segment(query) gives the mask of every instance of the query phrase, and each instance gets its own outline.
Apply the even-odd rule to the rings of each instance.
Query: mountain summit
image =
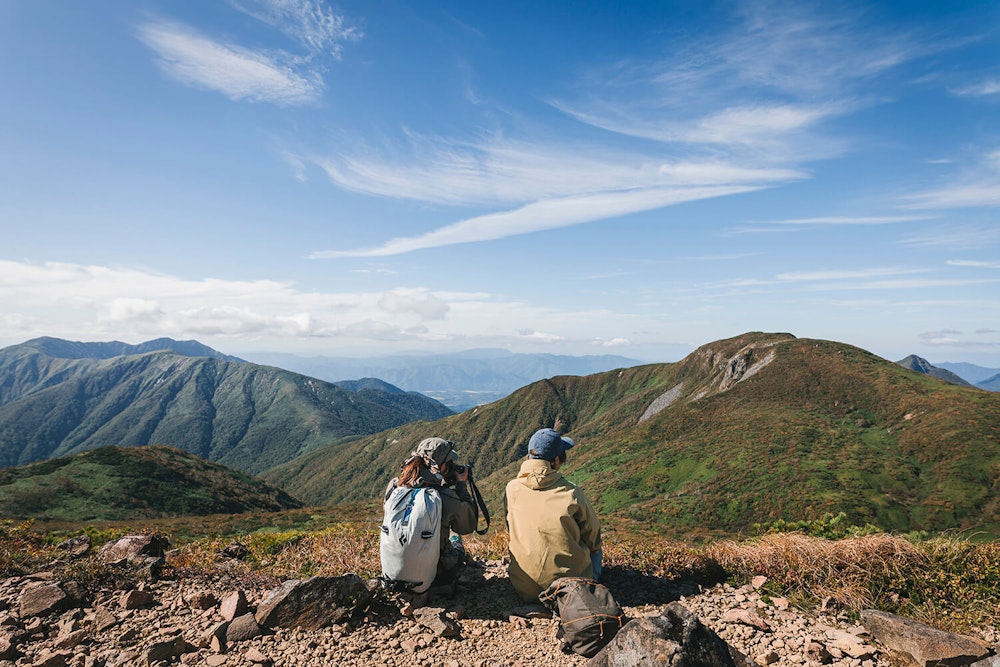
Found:
[[[910,355],[895,363],[905,368],[958,385],[971,387],[973,384],[965,380],[953,372],[933,365],[925,359],[915,355]]]

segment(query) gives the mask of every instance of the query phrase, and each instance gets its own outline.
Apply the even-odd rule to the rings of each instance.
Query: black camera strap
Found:
[[[490,526],[490,516],[483,498],[473,479],[471,469],[469,469],[468,484],[474,498],[473,506],[475,511],[475,523],[477,527],[476,533],[480,535],[486,534]],[[478,530],[479,520],[479,515],[480,509],[485,521],[485,528]]]

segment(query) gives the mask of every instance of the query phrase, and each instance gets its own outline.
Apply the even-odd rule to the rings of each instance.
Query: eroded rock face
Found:
[[[911,619],[877,610],[864,610],[861,614],[861,621],[877,640],[885,646],[902,654],[920,667],[929,667],[934,664],[949,667],[962,667],[990,655],[990,650],[981,643],[969,637],[940,630]]]

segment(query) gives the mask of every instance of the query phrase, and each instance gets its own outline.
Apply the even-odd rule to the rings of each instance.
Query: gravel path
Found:
[[[430,602],[445,607],[462,628],[460,638],[440,638],[391,607],[373,611],[359,628],[335,627],[320,630],[280,629],[273,634],[231,644],[225,654],[204,645],[211,628],[221,620],[218,605],[203,610],[192,607],[191,600],[198,593],[211,593],[220,599],[232,590],[219,580],[216,590],[201,582],[165,580],[148,587],[156,602],[153,608],[123,610],[118,603],[121,592],[107,592],[94,605],[112,611],[118,622],[100,631],[93,631],[94,609],[68,611],[57,621],[35,629],[33,640],[20,645],[25,655],[14,661],[0,661],[0,666],[91,667],[126,665],[167,665],[149,657],[150,645],[167,638],[182,636],[189,644],[205,647],[182,655],[180,661],[186,665],[306,667],[334,665],[349,667],[486,667],[583,665],[587,659],[560,651],[555,635],[557,624],[554,619],[511,619],[508,611],[522,604],[509,584],[502,561],[490,561],[484,569],[470,568],[464,576],[465,584],[454,598]],[[784,606],[781,599],[765,602],[751,585],[737,589],[723,585],[701,591],[694,583],[673,582],[610,567],[605,580],[630,618],[659,615],[668,603],[678,600],[733,646],[761,665],[815,665],[823,663],[840,667],[890,667],[894,663],[876,648],[862,629],[841,616],[805,612]],[[74,621],[88,632],[85,640],[69,648],[56,645]],[[259,603],[268,590],[245,590],[252,607]],[[981,637],[995,643],[995,635]]]

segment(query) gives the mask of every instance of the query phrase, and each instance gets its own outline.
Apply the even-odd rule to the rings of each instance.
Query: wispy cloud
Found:
[[[308,159],[322,168],[333,182],[346,190],[448,205],[494,205],[525,203],[553,198],[660,188],[775,184],[806,178],[805,172],[794,168],[760,166],[721,159],[678,159],[602,146],[585,147],[578,145],[501,140],[461,143],[434,137],[424,137],[411,133],[409,137],[412,156],[405,160],[395,160],[373,155],[314,156]]]
[[[817,217],[772,221],[767,224],[780,225],[811,226],[874,225],[892,224],[927,219],[928,216],[920,216],[909,215],[905,216],[864,216],[860,217],[838,216]]]
[[[816,291],[836,290],[881,290],[914,289],[948,288],[980,286],[1000,282],[1000,280],[946,279],[925,278],[921,279],[905,279],[881,280],[855,282],[817,283],[809,287]]]
[[[924,332],[917,336],[923,343],[932,346],[943,346],[959,348],[982,349],[989,349],[1000,348],[1000,342],[997,338],[997,331],[989,330],[976,330],[975,335],[981,338],[969,339],[963,331],[948,329]]]
[[[1000,150],[992,150],[975,159],[972,167],[967,167],[946,186],[911,195],[903,199],[901,206],[911,209],[946,209],[976,207],[1000,207]]]
[[[996,95],[1000,94],[1000,79],[994,78],[989,78],[963,87],[952,89],[953,94],[960,96],[982,97]]]
[[[970,225],[955,225],[935,231],[929,231],[902,239],[898,243],[902,245],[914,247],[938,247],[963,250],[984,248],[1000,244],[1000,227],[993,225]]]
[[[845,216],[829,216],[770,221],[751,226],[733,228],[728,232],[734,234],[765,233],[785,232],[805,229],[810,227],[833,226],[874,226],[917,221],[929,219],[930,216],[920,215],[898,215],[894,216],[861,216],[857,217]]]
[[[283,53],[266,54],[232,44],[226,44],[212,40],[191,28],[175,22],[160,21],[145,24],[139,28],[139,38],[157,54],[157,64],[165,74],[185,85],[219,92],[236,101],[266,102],[287,106],[307,104],[316,101],[323,92],[322,78],[315,72],[295,72],[295,58]]]
[[[341,56],[344,41],[359,40],[363,35],[357,27],[349,25],[344,17],[336,14],[317,0],[231,0],[231,4],[239,10],[277,29],[302,43],[313,53],[326,53],[336,58]]]
[[[863,87],[887,72],[937,48],[903,33],[886,34],[868,27],[840,12],[823,12],[819,5],[766,2],[744,3],[731,28],[708,43],[685,43],[682,39],[671,45],[669,56],[659,63],[620,63],[606,71],[592,74],[590,95],[573,100],[559,99],[552,104],[580,121],[613,132],[660,141],[710,145],[728,150],[766,149],[771,156],[786,161],[836,156],[848,148],[843,141],[819,133],[820,124],[869,104]]]
[[[595,104],[587,108],[578,108],[561,101],[553,101],[552,105],[581,122],[612,132],[669,144],[682,144],[691,147],[723,147],[733,153],[754,151],[758,160],[767,155],[770,160],[830,157],[844,151],[839,142],[813,136],[813,142],[795,142],[794,138],[805,139],[806,134],[821,122],[842,113],[844,109],[829,105],[818,107],[803,105],[757,103],[751,106],[735,106],[686,119],[664,114],[637,115],[631,107],[624,106],[616,108],[606,104]]]
[[[494,139],[466,141],[409,133],[406,155],[359,150],[301,158],[321,167],[335,185],[351,191],[448,205],[475,205],[508,209],[457,221],[432,231],[390,240],[375,248],[315,251],[313,258],[381,256],[452,244],[491,240],[547,229],[585,223],[689,201],[774,187],[810,177],[804,162],[842,155],[850,146],[825,128],[829,121],[866,105],[864,87],[885,72],[932,50],[907,34],[878,34],[839,15],[782,3],[746,3],[729,33],[702,43],[671,42],[669,57],[658,63],[619,62],[603,70],[582,74],[572,95],[553,95],[550,103],[565,114],[543,130],[547,140],[513,139],[510,131],[497,131]],[[914,215],[876,218],[831,218],[782,223],[786,226],[813,224],[882,224],[917,219]],[[580,127],[572,119],[609,132],[596,134],[592,144],[581,146],[579,139],[552,140]],[[622,134],[647,141],[623,140]]]
[[[987,261],[965,260],[947,260],[946,264],[950,266],[970,267],[977,268],[1000,269],[1000,261]]]
[[[866,279],[877,277],[905,275],[925,272],[925,269],[909,269],[893,267],[877,267],[868,269],[848,270],[836,270],[801,272],[789,272],[778,274],[776,278],[782,281],[794,281],[798,282],[809,281],[847,280]]]
[[[856,269],[838,269],[779,273],[771,278],[748,278],[729,280],[706,287],[711,288],[752,288],[775,287],[782,289],[790,287],[806,291],[828,291],[901,290],[981,286],[1000,282],[992,279],[976,279],[942,278],[929,276],[913,277],[918,275],[931,273],[931,269],[896,267],[872,267]]]
[[[753,186],[719,186],[699,188],[666,188],[620,192],[611,192],[535,202],[517,209],[470,218],[419,236],[393,239],[381,246],[370,249],[317,251],[309,256],[313,259],[326,259],[346,257],[375,257],[393,255],[435,247],[491,240],[611,218],[637,212],[655,209],[683,202],[746,192],[757,189]]]

